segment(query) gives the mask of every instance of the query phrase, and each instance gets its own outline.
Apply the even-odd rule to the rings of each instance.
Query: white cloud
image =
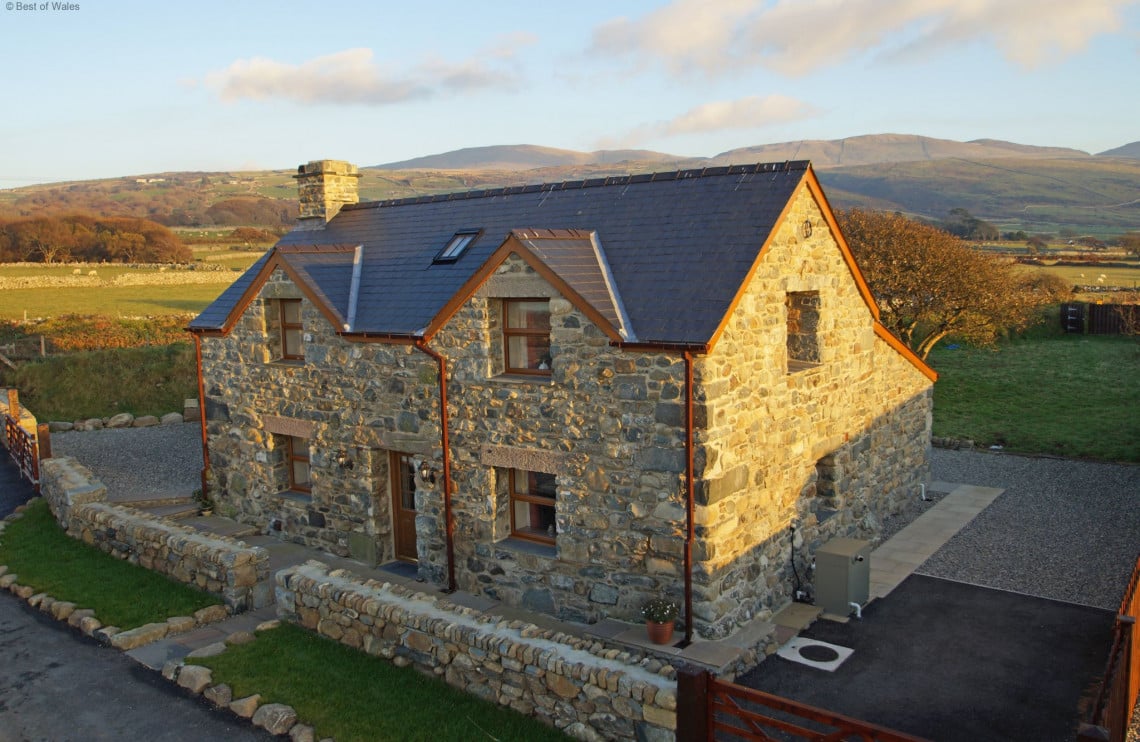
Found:
[[[764,97],[751,96],[735,100],[710,102],[693,108],[669,120],[645,124],[616,137],[606,139],[598,143],[598,148],[612,148],[638,146],[653,138],[722,131],[756,129],[771,125],[809,118],[817,114],[818,110],[805,102],[783,95],[772,95]]]
[[[901,48],[910,54],[978,40],[993,44],[1012,62],[1026,68],[1084,49],[1095,36],[1122,30],[1121,11],[1139,0],[775,0],[727,0],[711,3],[706,0],[674,0],[669,4],[634,20],[618,18],[595,28],[592,49],[601,54],[656,60],[678,76],[698,71],[710,76],[742,67],[764,66],[789,75],[801,75],[839,62],[865,51],[890,53]]]
[[[816,109],[801,101],[784,95],[772,95],[765,97],[753,96],[731,101],[717,101],[698,106],[665,123],[662,131],[668,135],[742,129],[750,129],[807,118],[816,113]]]
[[[458,62],[432,57],[407,70],[386,69],[375,62],[372,50],[362,48],[350,49],[319,57],[297,64],[291,64],[264,58],[239,59],[224,69],[207,74],[201,82],[227,101],[244,99],[259,100],[280,99],[309,103],[384,105],[413,99],[431,97],[441,92],[460,93],[486,89],[515,87],[518,77],[508,64],[518,47],[528,42],[521,36],[501,41],[486,53]],[[488,64],[487,59],[498,61],[497,65]]]

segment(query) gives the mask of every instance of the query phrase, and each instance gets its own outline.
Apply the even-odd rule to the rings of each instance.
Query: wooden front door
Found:
[[[415,518],[416,514],[415,499],[415,468],[412,456],[392,451],[390,459],[394,544],[394,555],[399,560],[415,562],[418,558],[416,542]]]

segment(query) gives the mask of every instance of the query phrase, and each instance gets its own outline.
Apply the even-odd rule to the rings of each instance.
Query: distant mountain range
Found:
[[[1033,146],[989,139],[962,142],[905,134],[881,134],[826,141],[812,140],[750,146],[707,157],[689,157],[638,149],[581,152],[531,145],[505,145],[464,149],[361,169],[360,193],[363,201],[636,173],[787,160],[811,159],[833,207],[887,210],[934,220],[945,219],[951,209],[962,208],[1008,232],[1058,233],[1062,228],[1103,237],[1140,229],[1140,140],[1094,155],[1074,149]],[[293,168],[272,171],[209,173],[164,173],[0,190],[0,218],[83,212],[103,216],[126,215],[148,217],[172,226],[209,225],[287,226],[294,221],[296,192]],[[298,161],[320,157],[324,152],[299,153]]]
[[[505,170],[512,171],[594,164],[616,164],[626,162],[679,164],[685,167],[693,167],[809,159],[817,170],[889,163],[918,162],[947,159],[985,160],[1009,158],[1040,159],[1077,159],[1094,157],[1088,153],[1076,149],[1027,145],[992,139],[981,139],[963,142],[906,134],[881,134],[859,136],[836,140],[809,140],[759,145],[735,149],[709,157],[687,157],[648,150],[603,150],[584,152],[529,145],[503,145],[469,148],[374,166],[386,170],[428,169],[451,170]],[[1140,158],[1140,142],[1135,142],[1095,156]]]

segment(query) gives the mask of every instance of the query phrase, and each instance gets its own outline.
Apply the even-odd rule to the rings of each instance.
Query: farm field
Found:
[[[0,265],[0,319],[20,320],[68,315],[144,316],[170,314],[195,314],[203,309],[264,252],[266,246],[237,251],[228,248],[210,247],[194,247],[196,270],[183,267],[136,266],[113,264],[90,265],[86,264],[37,265],[21,264]],[[51,281],[52,285],[26,286],[27,282],[43,278]]]

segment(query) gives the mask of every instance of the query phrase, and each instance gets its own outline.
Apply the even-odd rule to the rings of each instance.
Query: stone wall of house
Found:
[[[609,337],[521,260],[511,257],[446,326],[431,344],[450,359],[451,444],[455,459],[453,468],[457,579],[461,589],[575,621],[590,623],[606,616],[637,620],[640,607],[650,596],[665,594],[680,599],[684,585],[681,565],[685,512],[680,478],[685,466],[683,415],[684,364],[678,354],[626,352],[610,346]],[[552,375],[549,380],[504,377],[501,345],[502,299],[548,297],[551,316]],[[511,467],[557,475],[556,545],[529,544],[510,538],[509,498],[506,480]],[[443,520],[431,524],[434,534],[442,534]]]
[[[676,723],[676,674],[674,668],[655,659],[608,648],[592,640],[574,638],[523,622],[502,619],[450,604],[445,600],[387,584],[361,580],[342,570],[331,570],[317,561],[279,571],[276,577],[278,615],[346,645],[438,677],[462,691],[544,721],[579,739],[672,740]]]
[[[305,337],[305,361],[298,363],[276,361],[272,348],[272,301],[303,296],[283,272],[277,271],[246,310],[229,336],[204,339],[202,345],[207,427],[212,479],[210,491],[220,513],[278,534],[283,538],[337,553],[379,562],[392,560],[391,507],[387,476],[389,450],[439,460],[440,438],[437,368],[435,361],[412,346],[377,343],[351,343],[336,335],[329,321],[307,300],[301,302]],[[284,438],[288,434],[309,440],[312,494],[289,493],[284,461]],[[341,452],[351,467],[336,462]]]
[[[607,616],[633,619],[649,595],[681,595],[684,510],[679,476],[683,469],[683,362],[676,355],[623,352],[610,347],[608,337],[520,260],[509,260],[430,344],[448,358],[456,571],[460,589],[572,620],[591,622]],[[376,562],[393,559],[387,450],[411,453],[441,472],[437,362],[409,345],[347,343],[307,300],[303,304],[306,357],[303,364],[274,363],[267,302],[302,296],[280,271],[273,276],[226,338],[206,338],[202,344],[212,482],[211,491],[221,513],[339,555],[363,556],[355,549],[360,533],[374,546]],[[551,297],[553,378],[534,381],[503,377],[499,322],[503,297]],[[506,476],[512,467],[558,475],[557,546],[551,547],[511,539]],[[417,479],[417,543],[421,577],[442,585],[447,571],[442,476],[434,484]],[[277,431],[300,435],[310,440],[311,497],[285,493],[282,453]],[[340,450],[355,462],[350,471],[335,464]]]
[[[114,556],[221,596],[231,613],[269,606],[273,598],[267,551],[226,537],[205,535],[192,529],[124,507],[106,504],[106,487],[84,467],[72,458],[62,457],[41,461],[41,492],[54,516],[71,536],[93,545]]]
[[[766,616],[792,599],[795,579],[789,555],[795,549],[799,574],[807,590],[807,568],[816,549],[833,536],[875,538],[885,515],[897,511],[928,477],[932,384],[922,373],[875,334],[870,313],[814,199],[806,188],[800,192],[761,260],[757,271],[712,355],[697,359],[698,417],[708,420],[708,429],[699,433],[697,512],[695,616],[701,633],[720,637],[754,616]],[[814,225],[805,238],[804,221]]]

